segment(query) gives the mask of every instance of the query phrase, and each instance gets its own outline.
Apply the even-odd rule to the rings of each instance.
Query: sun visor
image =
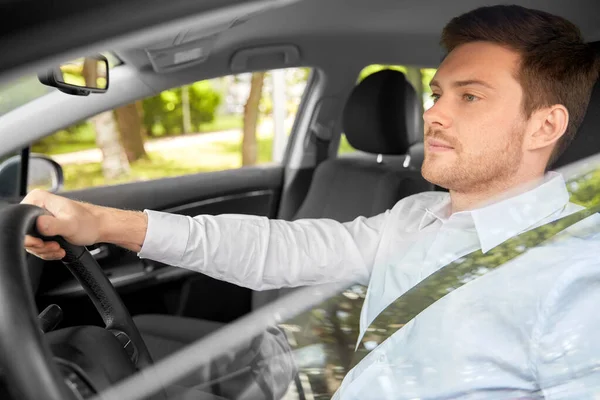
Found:
[[[167,47],[151,49],[146,49],[146,52],[151,62],[154,71],[158,73],[163,73],[186,67],[190,65],[204,61],[209,55],[218,34],[214,34],[207,37],[173,45]]]
[[[187,67],[191,65],[203,62],[209,56],[220,33],[246,22],[251,18],[268,10],[295,2],[295,0],[271,0],[257,3],[253,8],[246,7],[243,12],[236,15],[229,13],[216,16],[200,28],[191,28],[179,33],[175,36],[149,47],[144,48],[155,72],[164,73]]]

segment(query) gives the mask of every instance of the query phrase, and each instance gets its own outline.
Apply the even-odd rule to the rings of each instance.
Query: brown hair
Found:
[[[479,8],[454,18],[445,26],[442,33],[441,44],[448,53],[463,44],[479,41],[491,42],[505,46],[519,53],[521,57],[519,69],[516,77],[523,89],[523,112],[528,119],[535,110],[557,104],[565,105],[569,113],[569,122],[564,135],[557,143],[548,162],[549,166],[555,162],[572,141],[584,117],[600,67],[600,62],[592,46],[584,42],[580,31],[574,24],[563,18],[542,11],[530,9],[515,5],[499,5]]]

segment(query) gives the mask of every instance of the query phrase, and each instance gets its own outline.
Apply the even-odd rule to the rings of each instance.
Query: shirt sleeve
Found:
[[[574,260],[573,265],[563,273],[541,307],[539,320],[534,330],[533,353],[534,368],[540,389],[545,399],[595,399],[600,397],[600,314],[598,310],[600,303],[600,263],[595,260],[580,261]]]
[[[360,217],[350,222],[342,223],[328,219],[303,219],[294,221],[272,220],[265,217],[231,214],[215,216],[204,215],[192,217],[145,210],[148,216],[148,225],[146,237],[138,257],[149,259],[192,270],[242,286],[257,290],[346,281],[351,281],[367,284],[377,250],[390,210],[371,218]]]

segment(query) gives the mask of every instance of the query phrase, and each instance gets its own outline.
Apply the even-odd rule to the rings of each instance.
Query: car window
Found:
[[[422,100],[424,110],[429,109],[433,104],[431,96],[431,91],[429,84],[437,69],[429,68],[422,68],[398,65],[377,64],[373,64],[363,68],[359,75],[356,83],[358,84],[368,76],[381,70],[388,69],[397,70],[403,72],[416,90],[418,95]],[[357,150],[352,147],[343,133],[342,134],[338,150],[338,155],[341,155],[355,152]]]
[[[40,140],[32,145],[32,152],[49,156],[63,167],[65,191],[206,172],[226,170],[261,164],[281,162],[294,119],[308,79],[309,68],[290,68],[259,73],[232,75],[197,82],[164,91],[155,95],[97,115],[68,127]]]

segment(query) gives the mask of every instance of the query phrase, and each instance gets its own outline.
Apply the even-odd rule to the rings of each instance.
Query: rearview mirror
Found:
[[[48,86],[56,87],[63,92],[74,95],[86,96],[92,93],[103,93],[107,91],[109,86],[109,64],[107,58],[101,55],[80,58],[60,65],[45,72],[38,75],[40,82]]]

